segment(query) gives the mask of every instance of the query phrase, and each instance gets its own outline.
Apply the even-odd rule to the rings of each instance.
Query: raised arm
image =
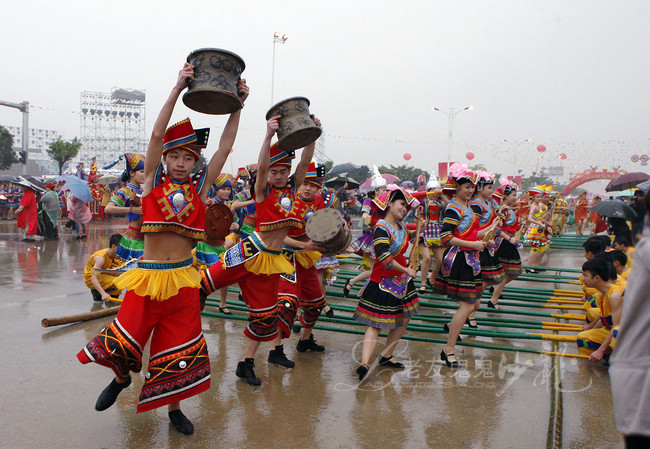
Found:
[[[221,172],[224,165],[230,152],[233,147],[237,134],[241,113],[241,109],[231,114],[223,130],[217,151],[210,160],[207,166],[207,172],[204,186],[211,186]],[[246,100],[249,94],[249,88],[246,84],[246,80],[242,79],[238,82],[238,90],[242,103]],[[201,192],[202,200],[204,194],[207,199],[207,190]]]
[[[154,124],[152,133],[146,155],[144,171],[145,175],[143,193],[143,197],[152,191],[155,172],[161,161],[163,146],[163,138],[177,100],[180,94],[187,86],[187,81],[194,78],[194,68],[190,63],[185,63],[178,75],[177,81],[170,94],[163,106]]]
[[[316,142],[312,142],[312,143],[306,146],[302,151],[301,157],[300,161],[295,170],[294,175],[295,181],[295,185],[298,186],[302,185],[313,156],[315,148]],[[316,116],[312,115],[311,116],[317,126],[321,128],[321,122]]]
[[[261,202],[265,199],[270,161],[270,152],[271,140],[277,129],[279,129],[278,118],[281,116],[277,115],[267,120],[267,130],[259,155],[255,186],[255,202]]]

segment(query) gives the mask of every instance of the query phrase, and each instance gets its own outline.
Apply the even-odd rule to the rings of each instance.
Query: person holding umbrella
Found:
[[[70,219],[75,222],[77,229],[77,234],[76,239],[81,240],[87,238],[86,229],[86,224],[92,220],[92,214],[87,204],[73,194],[71,200]]]
[[[37,203],[35,193],[33,189],[29,183],[25,181],[15,182],[22,187],[23,193],[19,206],[16,210],[17,227],[23,230],[23,241],[32,241],[36,240],[33,236],[37,234]]]
[[[58,220],[60,209],[58,194],[54,190],[56,186],[50,182],[45,184],[46,192],[42,197],[40,201],[42,209],[41,214],[44,226],[44,236],[46,240],[54,240],[58,239]]]
[[[639,189],[635,191],[630,206],[636,211],[636,216],[631,220],[632,224],[632,228],[631,232],[633,239],[634,244],[639,240],[642,233],[645,217],[647,213],[644,200],[645,198],[644,191],[639,188]]]

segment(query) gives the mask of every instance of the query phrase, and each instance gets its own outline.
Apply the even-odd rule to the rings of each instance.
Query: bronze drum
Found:
[[[183,101],[186,106],[195,111],[208,114],[229,114],[242,108],[243,104],[238,95],[237,84],[245,67],[243,59],[231,52],[225,50],[213,48],[205,48],[196,50],[188,55],[187,61],[194,66],[194,79],[188,82],[188,90],[183,96]]]
[[[216,203],[206,207],[205,226],[206,238],[206,242],[214,247],[218,243],[223,241],[227,235],[231,232],[230,227],[233,222],[233,214],[226,204]]]
[[[274,116],[281,116],[278,120],[279,128],[277,131],[278,143],[278,148],[283,151],[289,151],[302,148],[317,140],[322,133],[322,129],[315,124],[310,115],[309,108],[310,103],[308,99],[303,97],[292,97],[276,104],[267,112],[266,117],[267,120]]]
[[[352,236],[350,230],[346,227],[344,218],[338,210],[329,208],[316,211],[308,218],[306,225],[306,234],[311,240],[320,244],[324,249],[320,251],[322,254],[331,256],[340,254],[347,249],[351,242]]]

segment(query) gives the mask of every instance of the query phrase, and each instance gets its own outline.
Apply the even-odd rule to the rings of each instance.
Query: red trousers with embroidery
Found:
[[[276,336],[278,331],[277,308],[277,299],[280,274],[254,274],[248,271],[243,263],[235,266],[226,268],[222,260],[202,272],[202,285],[205,291],[209,293],[235,283],[239,283],[244,300],[249,308],[249,322],[244,332],[247,337],[256,341],[272,341]]]
[[[77,354],[78,359],[82,364],[93,362],[112,368],[118,378],[125,379],[129,377],[129,371],[140,372],[142,365],[142,351],[151,336],[150,358],[137,409],[137,413],[167,405],[206,391],[210,386],[210,366],[206,342],[202,332],[198,288],[185,287],[179,290],[178,294],[163,301],[159,301],[137,295],[132,291],[127,291],[122,305],[115,320],[104,329]]]
[[[279,327],[282,339],[290,336],[293,325],[297,315],[298,307],[302,308],[302,313],[299,319],[304,328],[313,328],[320,314],[326,303],[316,267],[305,268],[298,262],[296,262],[295,282],[292,282],[281,275],[278,293],[278,309]]]

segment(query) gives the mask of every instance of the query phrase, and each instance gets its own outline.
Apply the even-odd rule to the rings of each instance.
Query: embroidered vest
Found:
[[[174,181],[163,175],[161,163],[157,170],[153,190],[142,199],[143,211],[143,223],[141,233],[166,232],[172,232],[199,241],[205,239],[205,206],[199,197],[199,193],[205,180],[206,170],[202,170],[192,177],[182,182]]]

